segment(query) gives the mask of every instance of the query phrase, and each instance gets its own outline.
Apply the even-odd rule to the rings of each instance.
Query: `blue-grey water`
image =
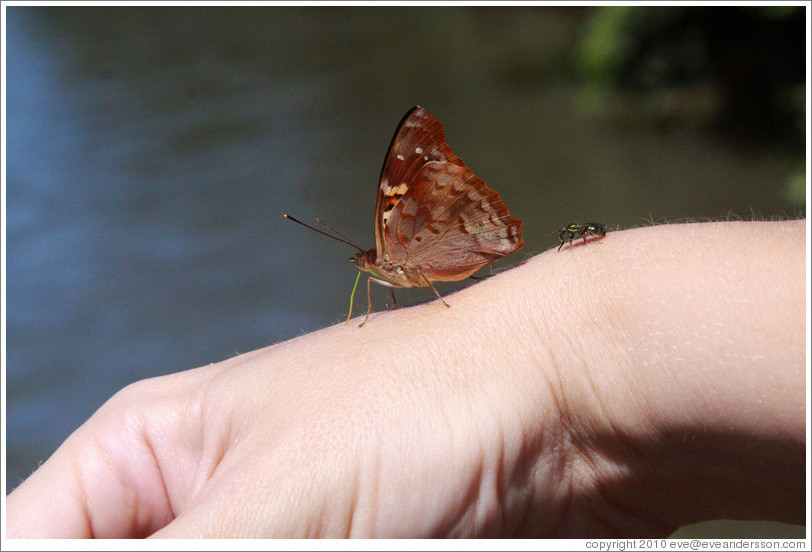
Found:
[[[366,247],[374,246],[372,218],[379,170],[395,126],[409,107],[418,103],[443,122],[453,151],[500,193],[513,214],[524,221],[525,249],[499,264],[505,266],[557,245],[555,229],[574,220],[601,220],[610,228],[638,226],[650,220],[702,217],[793,215],[803,204],[787,199],[786,182],[797,168],[781,152],[726,143],[681,127],[663,129],[627,124],[582,109],[581,87],[573,58],[591,10],[582,8],[114,8],[8,7],[7,12],[7,281],[6,419],[8,492],[16,486],[111,395],[133,381],[208,364],[343,320],[356,271],[347,259],[354,251],[282,219],[286,212],[307,220],[319,216]],[[398,295],[403,304],[426,297],[425,289]],[[377,303],[381,308],[388,294],[378,290]]]

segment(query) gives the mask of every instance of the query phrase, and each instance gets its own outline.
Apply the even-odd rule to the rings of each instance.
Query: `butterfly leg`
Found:
[[[367,289],[368,305],[368,309],[364,319],[358,327],[362,327],[367,321],[369,317],[371,310],[371,284],[372,278],[367,278]]]
[[[393,309],[397,307],[397,303],[394,292],[394,288],[390,287],[389,289],[392,300],[392,305],[388,308]]]
[[[388,287],[393,300],[393,308],[396,304],[393,287],[400,287],[379,278],[369,277],[367,281],[368,310],[363,322],[358,326],[360,327],[364,325],[369,317],[369,315],[371,312],[371,284],[373,281],[381,285]]]
[[[424,281],[428,287],[430,287],[435,294],[441,301],[445,306],[450,308],[450,305],[446,302],[433,285],[431,281],[426,277],[422,270],[418,266],[418,270]]]
[[[432,290],[445,306],[450,308],[450,305],[447,303],[445,301],[430,281],[426,280]]]

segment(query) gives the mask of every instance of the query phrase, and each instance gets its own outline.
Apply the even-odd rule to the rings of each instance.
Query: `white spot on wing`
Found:
[[[418,154],[418,155],[423,153],[423,149],[421,147],[417,147],[416,149],[415,147],[415,153]]]
[[[396,156],[398,160],[403,161],[405,160],[403,159],[405,159],[403,155],[399,154]]]

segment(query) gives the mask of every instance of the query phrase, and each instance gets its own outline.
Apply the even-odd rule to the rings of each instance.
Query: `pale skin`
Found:
[[[429,536],[622,537],[667,536],[680,525],[717,518],[805,522],[805,221],[670,225],[608,233],[599,245],[594,239],[537,255],[524,264],[445,297],[451,309],[436,300],[416,306],[374,313],[362,329],[358,319],[205,367],[135,383],[114,396],[6,499],[8,537],[422,537]]]

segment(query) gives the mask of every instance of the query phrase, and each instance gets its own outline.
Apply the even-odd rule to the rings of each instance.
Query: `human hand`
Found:
[[[672,225],[611,233],[601,242],[548,251],[509,271],[447,296],[450,310],[436,302],[374,314],[363,328],[341,324],[213,365],[135,383],[113,397],[6,500],[8,537],[402,537],[473,536],[578,537],[665,536],[681,525],[714,518],[761,519],[801,523],[804,515],[805,364],[804,253],[805,221]]]

